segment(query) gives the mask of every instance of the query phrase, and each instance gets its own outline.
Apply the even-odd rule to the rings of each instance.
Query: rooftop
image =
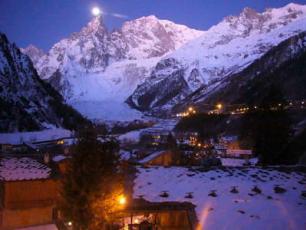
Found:
[[[0,180],[5,181],[15,181],[28,180],[45,179],[50,177],[51,173],[51,168],[41,163],[34,159],[27,157],[18,158],[16,157],[5,157],[0,160]]]
[[[165,152],[165,150],[161,150],[163,151],[159,151],[151,153],[150,155],[139,161],[139,163],[148,163],[146,162],[150,161],[156,157],[157,157]]]

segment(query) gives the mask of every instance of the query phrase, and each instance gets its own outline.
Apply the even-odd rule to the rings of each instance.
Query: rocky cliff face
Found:
[[[58,127],[73,128],[73,122],[86,122],[80,114],[64,104],[62,98],[51,86],[40,79],[29,57],[21,52],[15,44],[9,42],[5,35],[0,33],[0,131],[38,130],[43,128]]]

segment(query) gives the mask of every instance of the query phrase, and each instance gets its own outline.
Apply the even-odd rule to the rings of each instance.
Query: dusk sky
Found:
[[[129,20],[149,15],[155,15],[159,18],[166,19],[198,29],[206,30],[211,26],[219,22],[224,17],[230,15],[237,15],[245,7],[250,7],[260,12],[267,8],[281,7],[291,2],[302,4],[306,4],[306,0],[206,0],[106,0],[102,1],[72,0],[0,0],[0,7],[1,11],[0,18],[0,31],[6,33],[11,40],[17,43],[21,47],[33,44],[40,48],[47,50],[56,42],[74,32],[78,31],[93,17],[91,14],[91,8],[95,6],[101,7],[106,14],[104,16],[105,23],[110,30],[114,28],[119,28],[124,21]]]

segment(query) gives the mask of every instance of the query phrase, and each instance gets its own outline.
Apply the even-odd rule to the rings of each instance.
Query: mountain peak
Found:
[[[90,21],[88,23],[84,28],[83,26],[82,32],[88,33],[97,32],[97,31],[103,29],[101,30],[106,30],[106,28],[103,21],[103,17],[101,16],[97,16],[95,17]]]
[[[160,20],[154,15],[147,15],[149,16],[144,16],[138,19],[154,20]]]
[[[258,12],[257,12],[253,9],[249,7],[245,7],[241,13],[240,16],[244,16],[246,18],[254,18],[258,17]]]
[[[138,18],[137,18],[133,20],[126,21],[123,25],[123,27],[128,26],[128,27],[130,26],[134,26],[136,24],[140,26],[143,25],[147,25],[147,24],[149,25],[153,23],[154,24],[159,22],[162,20],[158,19],[155,15],[148,15],[150,16],[145,16]]]
[[[23,48],[20,49],[22,53],[27,54],[25,55],[29,56],[32,61],[35,67],[36,64],[43,55],[45,55],[44,51],[41,49],[39,49],[39,48],[32,44],[28,45],[27,47]]]
[[[291,8],[296,9],[305,8],[305,5],[303,5],[295,3],[290,3],[283,7],[284,8]]]

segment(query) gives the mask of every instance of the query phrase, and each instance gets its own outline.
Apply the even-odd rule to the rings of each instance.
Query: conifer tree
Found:
[[[267,90],[267,92],[260,102],[258,110],[251,111],[244,116],[244,124],[242,127],[242,137],[246,139],[252,139],[255,153],[258,155],[262,164],[279,164],[286,163],[286,159],[291,158],[285,151],[286,146],[288,145],[291,133],[290,125],[291,125],[290,119],[284,106],[286,102],[280,89],[272,84]]]
[[[93,128],[88,128],[81,131],[78,138],[78,142],[75,148],[75,152],[72,157],[69,163],[67,172],[64,176],[61,193],[60,208],[64,217],[67,221],[71,221],[73,225],[73,229],[81,230],[104,229],[104,226],[112,220],[112,213],[122,207],[118,203],[118,199],[123,193],[123,186],[122,175],[119,170],[118,165],[118,157],[116,153],[118,149],[117,143],[113,141],[103,142],[99,141]]]

